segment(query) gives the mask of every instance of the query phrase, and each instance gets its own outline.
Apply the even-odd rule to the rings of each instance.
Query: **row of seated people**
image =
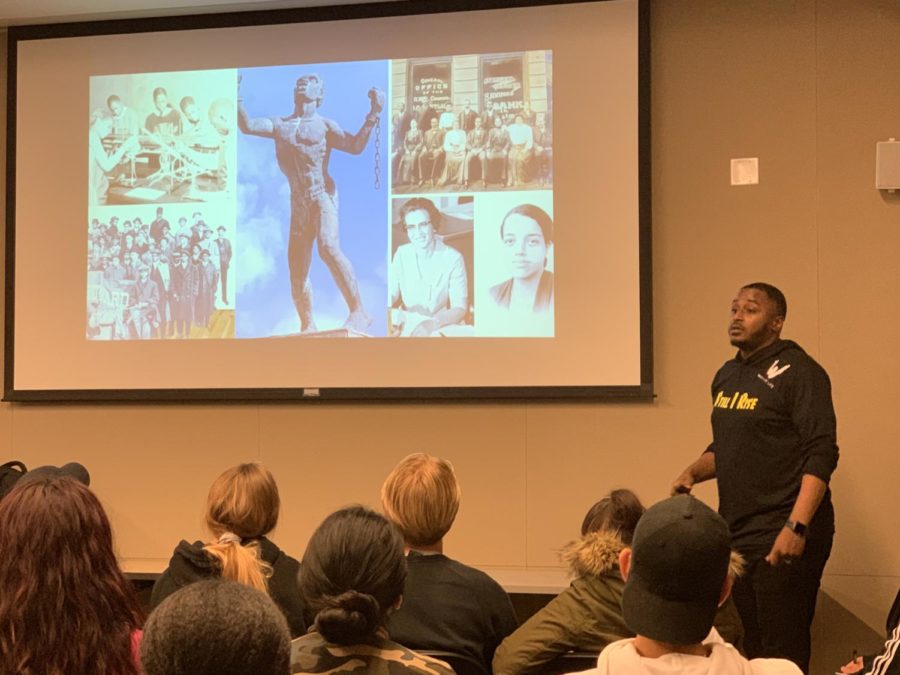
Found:
[[[302,563],[283,552],[267,537],[277,523],[280,501],[274,477],[260,464],[243,464],[223,472],[209,490],[206,518],[212,541],[181,542],[153,590],[153,610],[146,622],[133,590],[116,563],[110,524],[82,466],[42,467],[24,475],[0,503],[0,672],[170,675],[326,673],[404,673],[444,675],[455,671],[445,662],[412,649],[450,651],[458,674],[547,672],[546,663],[570,648],[600,652],[593,673],[727,673],[795,675],[801,671],[785,659],[745,659],[733,643],[740,641],[741,627],[727,595],[742,563],[732,551],[727,525],[718,514],[689,494],[668,498],[646,510],[631,491],[617,489],[592,507],[582,525],[583,537],[565,549],[576,580],[563,593],[519,628],[508,596],[488,575],[444,556],[442,543],[459,507],[459,485],[448,461],[414,453],[400,462],[381,487],[383,515],[361,506],[345,507],[326,517],[309,540]]]
[[[490,128],[484,126],[482,117],[474,117],[474,127],[468,132],[461,128],[459,119],[453,118],[449,129],[440,128],[438,118],[432,117],[429,128],[423,132],[413,118],[409,123],[409,130],[403,134],[395,132],[392,156],[392,166],[395,186],[409,185],[435,187],[451,185],[468,188],[480,180],[482,187],[497,183],[510,187],[523,187],[536,181],[539,186],[552,183],[552,133],[541,113],[535,126],[526,124],[522,115],[517,115],[512,123],[506,125],[500,116],[495,117]]]

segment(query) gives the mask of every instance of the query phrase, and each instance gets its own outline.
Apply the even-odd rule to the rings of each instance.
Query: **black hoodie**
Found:
[[[299,590],[298,577],[300,566],[298,561],[284,553],[273,543],[264,536],[257,540],[260,547],[260,557],[272,567],[273,573],[268,582],[269,595],[286,617],[292,638],[305,634],[305,625],[303,613],[304,607]],[[219,563],[203,549],[203,542],[198,541],[191,544],[183,539],[176,548],[170,561],[169,566],[156,581],[152,590],[151,605],[154,608],[167,597],[181,588],[197,581],[220,577]]]
[[[719,510],[731,528],[734,547],[749,558],[767,554],[791,512],[804,474],[811,474],[828,483],[837,463],[836,424],[829,379],[823,368],[791,340],[780,340],[743,360],[739,354],[724,364],[714,377],[711,390],[713,442],[707,450],[714,453],[719,494]],[[809,526],[808,538],[827,537],[833,533],[834,519],[829,489]]]

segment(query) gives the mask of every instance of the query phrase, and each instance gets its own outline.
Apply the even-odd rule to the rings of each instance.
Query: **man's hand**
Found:
[[[683,472],[676,478],[672,485],[670,494],[674,496],[678,494],[690,494],[695,481],[689,469]]]
[[[773,566],[777,566],[781,564],[791,564],[794,560],[798,559],[802,556],[805,546],[805,538],[784,527],[779,533],[768,555],[766,556],[765,561]]]
[[[839,672],[846,674],[851,674],[858,673],[862,671],[864,665],[863,661],[863,657],[860,656],[847,663],[846,665],[842,666]]]
[[[383,91],[373,87],[369,90],[368,94],[371,102],[371,111],[374,115],[380,113],[383,109],[385,101],[385,96]]]

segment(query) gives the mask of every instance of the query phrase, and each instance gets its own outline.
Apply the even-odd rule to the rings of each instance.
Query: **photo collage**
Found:
[[[86,336],[93,340],[155,339],[369,337],[552,337],[554,333],[552,94],[552,64],[549,50],[512,53],[93,77],[90,86]]]

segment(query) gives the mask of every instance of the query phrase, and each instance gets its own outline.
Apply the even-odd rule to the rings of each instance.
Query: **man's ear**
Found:
[[[733,584],[733,579],[731,575],[727,574],[723,584],[718,605],[720,607],[724,604],[730,595],[732,590]]]
[[[783,327],[784,321],[784,316],[775,316],[769,323],[770,329],[775,333],[779,335]]]
[[[626,547],[619,553],[619,569],[623,580],[626,581],[629,573],[632,559],[632,549]]]

